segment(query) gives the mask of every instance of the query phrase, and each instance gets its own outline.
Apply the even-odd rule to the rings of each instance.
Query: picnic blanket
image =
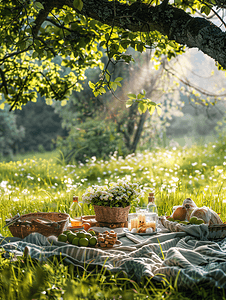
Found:
[[[14,253],[15,256],[22,256],[24,252],[32,258],[42,261],[46,261],[56,256],[60,256],[68,263],[84,268],[98,266],[106,268],[112,272],[124,271],[135,280],[140,281],[143,276],[147,276],[159,281],[165,279],[170,282],[177,281],[177,286],[192,289],[196,284],[203,283],[207,283],[211,286],[222,288],[226,288],[226,238],[219,241],[208,241],[206,234],[200,232],[202,238],[197,237],[198,231],[193,234],[186,232],[171,232],[164,230],[155,235],[149,236],[134,235],[128,232],[124,232],[121,230],[118,234],[119,240],[122,241],[122,246],[109,250],[105,250],[97,248],[79,247],[60,242],[53,236],[47,238],[39,233],[33,233],[23,239],[0,236],[0,247],[6,250],[6,254]],[[204,233],[207,231],[203,226]]]

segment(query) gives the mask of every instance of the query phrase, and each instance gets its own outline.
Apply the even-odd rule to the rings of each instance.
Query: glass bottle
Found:
[[[71,224],[72,227],[79,226],[83,225],[82,224],[82,208],[79,202],[78,201],[78,196],[73,196],[73,201],[69,209],[69,212]]]
[[[148,200],[147,210],[148,212],[148,217],[150,221],[154,221],[156,224],[156,228],[158,224],[158,212],[157,207],[155,203],[155,200],[154,193],[149,193]]]

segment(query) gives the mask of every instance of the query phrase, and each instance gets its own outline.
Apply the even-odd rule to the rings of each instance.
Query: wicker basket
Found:
[[[219,224],[209,225],[209,239],[222,239],[226,237],[226,223],[222,224]]]
[[[120,207],[114,207],[110,208],[110,207],[101,206],[93,205],[96,217],[96,221],[106,223],[117,223],[126,222],[128,218],[128,215],[130,210],[130,206],[124,207],[126,208]]]
[[[67,229],[69,222],[69,215],[64,213],[49,212],[47,213],[39,212],[37,213],[31,213],[21,216],[17,221],[8,227],[10,231],[14,237],[24,238],[32,233],[37,232],[47,237],[51,235],[57,236]]]
[[[212,224],[208,226],[208,232],[209,230],[208,238],[209,240],[213,240],[222,239],[226,237],[226,223],[222,224]],[[182,229],[183,227],[188,225],[183,225],[179,223],[170,221],[163,217],[160,218],[160,219],[163,226],[172,232],[178,232],[185,231]],[[192,226],[201,226],[199,225],[189,225]]]

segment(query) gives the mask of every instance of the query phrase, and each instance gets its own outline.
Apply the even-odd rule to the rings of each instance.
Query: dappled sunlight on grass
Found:
[[[157,149],[151,152],[147,151],[140,153],[128,155],[127,157],[117,157],[117,152],[108,158],[110,160],[98,160],[94,157],[86,161],[86,164],[79,163],[75,165],[62,165],[52,158],[47,159],[35,156],[32,158],[6,163],[0,163],[0,191],[1,203],[7,203],[7,208],[2,204],[3,211],[0,208],[0,215],[2,222],[8,217],[17,213],[23,214],[35,211],[57,211],[68,212],[68,210],[73,194],[77,194],[80,199],[85,190],[89,185],[96,184],[102,185],[111,181],[115,181],[120,178],[124,178],[133,182],[138,182],[142,187],[145,196],[140,196],[140,203],[147,202],[147,195],[149,191],[155,192],[156,200],[160,214],[170,214],[173,205],[181,204],[185,198],[191,197],[199,207],[205,205],[210,207],[214,210],[221,213],[221,217],[225,220],[225,207],[226,197],[225,174],[226,157],[225,152],[215,152],[216,145],[210,144],[202,146],[194,146],[191,148],[181,147],[169,149]],[[85,213],[89,214],[93,213],[92,209],[85,205]]]
[[[39,211],[59,211],[68,213],[73,194],[78,195],[80,200],[87,187],[93,184],[103,185],[118,179],[124,179],[141,184],[142,192],[140,199],[140,204],[147,203],[147,196],[150,191],[154,191],[158,210],[160,215],[171,214],[173,206],[182,204],[183,200],[188,197],[192,198],[198,206],[208,206],[220,214],[222,221],[226,221],[226,187],[225,183],[226,175],[226,154],[218,145],[210,144],[202,146],[194,146],[190,148],[182,147],[167,149],[157,149],[153,151],[146,151],[124,157],[117,157],[117,153],[109,157],[109,160],[97,160],[93,157],[84,164],[80,163],[68,165],[57,163],[57,159],[35,156],[12,162],[0,162],[0,230],[3,235],[11,235],[8,228],[3,228],[6,218],[13,216],[18,212],[22,214]],[[7,277],[12,284],[3,281],[2,289],[9,295],[15,296],[30,295],[35,291],[45,300],[49,295],[55,299],[75,299],[78,292],[85,297],[93,295],[93,299],[191,299],[190,290],[188,295],[177,290],[177,287],[167,283],[166,287],[153,285],[151,278],[147,278],[138,284],[130,278],[124,277],[120,274],[112,274],[98,271],[89,273],[84,270],[76,270],[60,261],[38,264],[33,261],[27,263],[24,257],[17,260],[14,265],[0,254],[0,272],[8,272],[3,279]],[[198,288],[192,292],[192,299],[207,299],[202,297],[203,293],[207,295],[213,292]],[[94,213],[93,208],[84,204],[84,213],[89,215]],[[19,276],[10,276],[16,272]],[[214,291],[213,295],[220,291]],[[112,297],[112,292],[116,298]]]

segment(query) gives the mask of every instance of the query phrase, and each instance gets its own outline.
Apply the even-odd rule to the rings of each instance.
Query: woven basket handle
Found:
[[[38,225],[42,224],[40,225],[48,227],[53,227],[58,229],[60,227],[59,222],[51,222],[53,221],[48,222],[38,219],[34,219],[33,218],[32,223]]]

